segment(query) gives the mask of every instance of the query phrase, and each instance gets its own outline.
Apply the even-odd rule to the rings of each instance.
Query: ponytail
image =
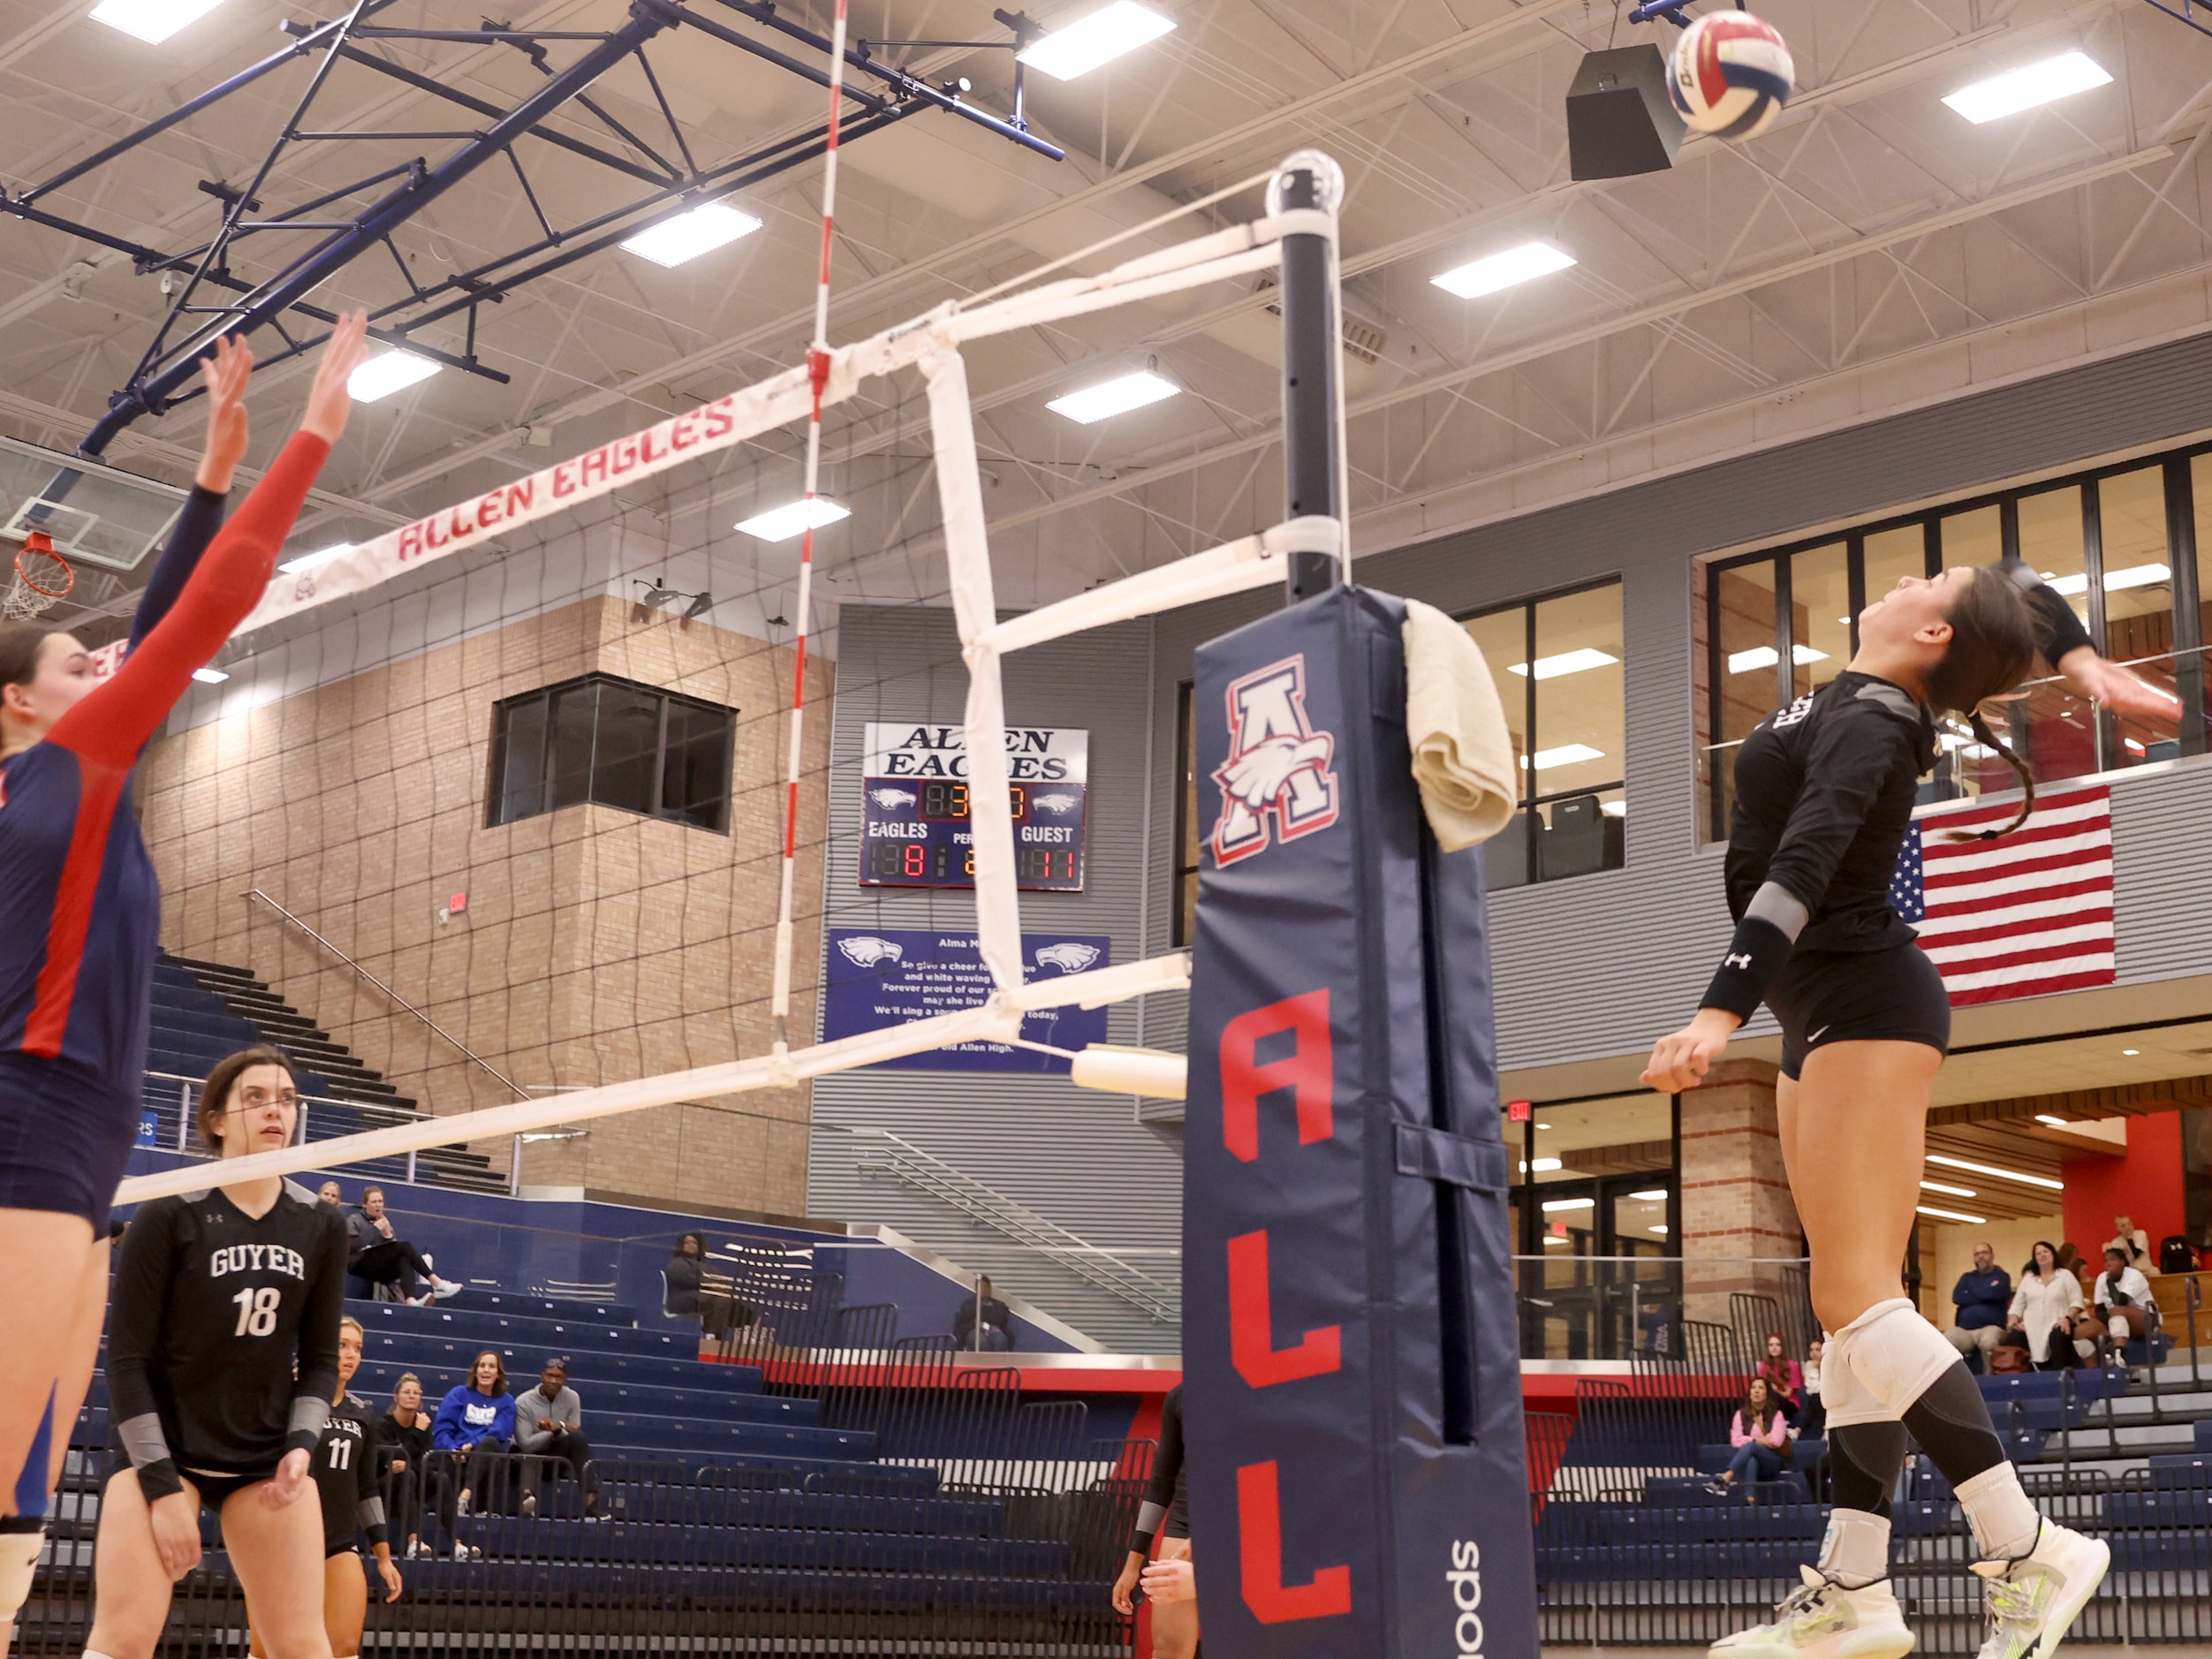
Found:
[[[1946,842],[1993,841],[2020,828],[2033,813],[2035,803],[2035,785],[2032,772],[2022,758],[1996,734],[1978,708],[1969,715],[1969,724],[1978,742],[2000,755],[2018,776],[2024,798],[2014,818],[2001,829],[1986,829],[1979,831],[1949,830],[1939,837]]]
[[[2000,567],[1977,567],[1972,580],[1962,587],[1946,615],[1954,633],[1943,656],[1926,677],[1927,700],[1936,708],[1965,714],[1978,743],[2002,756],[2019,779],[2024,799],[2015,817],[2000,830],[1945,831],[1941,838],[1949,841],[1994,840],[2019,828],[2034,810],[2034,779],[2024,761],[2008,744],[1999,739],[1981,710],[1983,703],[2014,690],[2031,670],[2036,648],[2034,610],[2018,586]]]

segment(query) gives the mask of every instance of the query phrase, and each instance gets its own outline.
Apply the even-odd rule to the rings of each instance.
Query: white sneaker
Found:
[[[451,1298],[465,1288],[461,1284],[437,1278],[434,1275],[432,1290],[429,1296],[425,1298],[426,1302],[434,1299],[441,1300]]]
[[[1980,1651],[1981,1659],[2049,1659],[2104,1579],[2111,1558],[2108,1544],[2044,1519],[2033,1550],[2016,1559],[1976,1562],[1972,1570],[1985,1579],[1985,1605],[1990,1631]]]
[[[1803,1585],[1778,1604],[1774,1621],[1718,1640],[1709,1648],[1714,1659],[1903,1659],[1914,1647],[1915,1638],[1905,1624],[1893,1591],[1886,1579],[1856,1590],[1830,1581],[1812,1565],[1800,1565]]]

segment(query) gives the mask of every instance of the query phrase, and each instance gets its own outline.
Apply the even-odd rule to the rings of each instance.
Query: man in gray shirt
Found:
[[[519,1397],[515,1406],[516,1449],[523,1453],[564,1459],[583,1489],[586,1519],[596,1519],[601,1492],[588,1445],[580,1429],[580,1398],[567,1384],[567,1365],[564,1359],[551,1358],[543,1364],[537,1386]],[[522,1502],[525,1515],[536,1514],[535,1491],[526,1490]]]

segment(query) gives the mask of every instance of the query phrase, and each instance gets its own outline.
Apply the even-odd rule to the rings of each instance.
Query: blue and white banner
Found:
[[[826,951],[822,1041],[831,1041],[981,1005],[993,989],[974,935],[928,929],[831,929]],[[1057,1057],[995,1042],[976,1042],[882,1063],[886,1068],[1066,1074],[1070,1062]],[[1110,966],[1110,940],[1104,936],[1023,935],[1024,980],[1029,981]],[[1022,1025],[1023,1039],[1075,1052],[1107,1039],[1107,1010],[1069,1007],[1033,1012]]]

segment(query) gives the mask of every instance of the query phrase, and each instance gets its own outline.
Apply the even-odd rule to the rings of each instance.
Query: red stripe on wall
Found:
[[[110,827],[129,772],[93,762],[77,755],[80,773],[80,802],[70,845],[62,871],[32,1011],[26,1021],[23,1050],[48,1059],[59,1056],[69,1020]]]

